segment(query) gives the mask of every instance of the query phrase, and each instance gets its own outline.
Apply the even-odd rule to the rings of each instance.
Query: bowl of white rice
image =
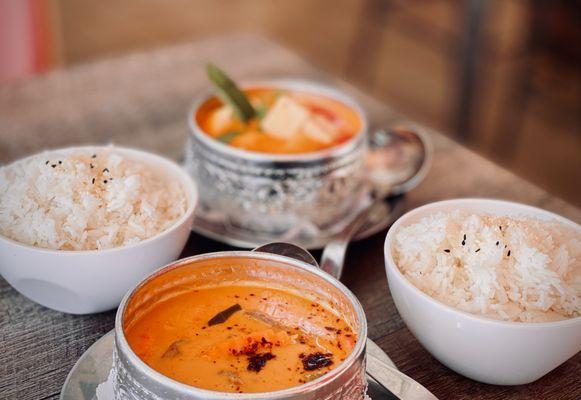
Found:
[[[504,385],[526,384],[538,379],[581,351],[581,227],[574,222],[544,210],[512,202],[481,199],[458,199],[432,203],[405,214],[390,228],[385,241],[385,262],[390,291],[396,307],[409,329],[430,353],[448,367],[465,376],[486,383]]]
[[[193,181],[179,165],[165,158],[142,151],[112,146],[86,146],[47,151],[25,158],[0,168],[0,274],[18,291],[35,302],[56,310],[76,314],[94,313],[115,308],[127,290],[155,269],[178,258],[189,236],[198,195]]]

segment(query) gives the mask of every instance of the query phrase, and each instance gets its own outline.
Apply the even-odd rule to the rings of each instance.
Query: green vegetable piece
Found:
[[[266,114],[268,111],[267,107],[264,105],[260,105],[260,106],[256,108],[256,115],[261,121],[266,115]]]
[[[282,96],[286,94],[286,91],[281,89],[276,89],[275,94],[275,100],[276,100]]]
[[[232,107],[235,113],[241,121],[246,122],[255,116],[257,113],[245,95],[237,86],[235,82],[216,66],[210,63],[206,66],[207,75],[216,88],[218,96],[224,102]]]
[[[242,133],[239,131],[229,131],[217,137],[217,140],[224,143],[229,143],[237,136]]]

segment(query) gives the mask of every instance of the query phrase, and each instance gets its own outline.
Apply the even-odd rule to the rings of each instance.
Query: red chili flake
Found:
[[[332,353],[326,353],[316,352],[302,357],[303,368],[307,371],[311,371],[315,370],[332,365],[333,364],[332,357]]]
[[[264,353],[262,354],[258,354],[248,357],[248,363],[247,370],[259,373],[269,360],[276,358],[275,354],[269,353]]]
[[[249,355],[247,356],[255,355],[258,349],[259,345],[259,343],[255,341],[251,341],[249,344],[244,347],[239,351],[232,349],[230,351],[232,354],[237,356],[240,355]],[[252,339],[247,339],[250,340]]]

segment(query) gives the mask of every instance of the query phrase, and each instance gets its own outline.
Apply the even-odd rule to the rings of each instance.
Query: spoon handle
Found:
[[[414,380],[401,372],[385,363],[372,354],[368,352],[366,359],[366,373],[370,376],[384,388],[395,395],[402,400],[439,400],[431,392]]]
[[[341,278],[343,270],[345,257],[348,246],[352,239],[357,233],[374,214],[386,206],[383,198],[375,200],[368,206],[355,215],[351,221],[325,246],[321,258],[320,267],[326,272],[337,279]]]

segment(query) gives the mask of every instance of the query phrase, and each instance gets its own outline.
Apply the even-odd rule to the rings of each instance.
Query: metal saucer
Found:
[[[230,224],[225,216],[209,208],[200,207],[196,213],[192,230],[197,233],[223,243],[237,247],[250,249],[265,243],[283,241],[298,245],[309,250],[321,249],[328,243],[347,221],[338,221],[332,230],[324,231],[313,229],[304,229],[298,228],[282,234],[267,234],[246,229]],[[356,235],[355,240],[362,240],[382,231],[391,225],[393,221],[390,204],[386,202],[385,207],[381,208],[370,222]],[[362,208],[368,202],[361,202]]]
[[[106,381],[112,366],[113,360],[114,336],[114,330],[111,330],[89,347],[72,368],[65,381],[60,396],[60,400],[96,400],[96,390],[98,385]]]
[[[108,399],[97,399],[96,394],[96,390],[98,385],[106,381],[109,375],[112,364],[112,359],[114,344],[114,331],[112,330],[95,342],[80,358],[70,371],[66,379],[60,394],[60,400],[110,400]],[[374,381],[370,380],[368,395],[373,400],[388,400],[397,398],[382,391]],[[367,350],[382,361],[391,366],[396,367],[388,356],[372,341],[368,341]]]

